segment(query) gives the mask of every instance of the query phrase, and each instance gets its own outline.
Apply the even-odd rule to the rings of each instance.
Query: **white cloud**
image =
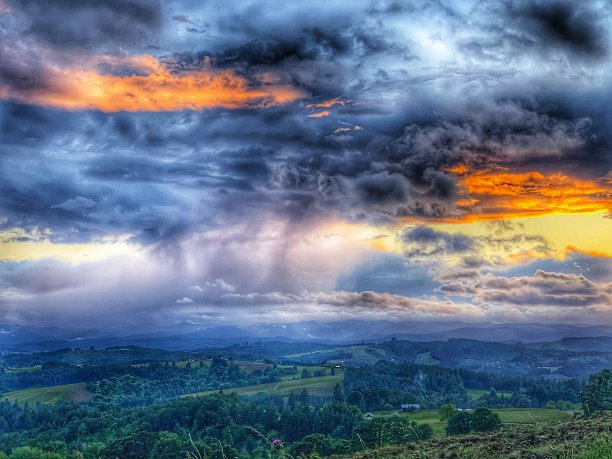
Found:
[[[211,288],[218,289],[224,292],[233,292],[237,289],[232,285],[219,278],[211,282],[206,282],[206,284],[205,285]]]
[[[188,297],[183,297],[176,300],[176,304],[194,304],[194,300]]]

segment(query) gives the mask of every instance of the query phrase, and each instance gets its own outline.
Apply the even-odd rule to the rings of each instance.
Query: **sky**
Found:
[[[308,2],[189,0],[0,0],[0,323],[42,326],[160,329],[175,324],[202,325],[341,321],[347,319],[612,324],[612,184],[611,1],[512,0],[312,1]]]

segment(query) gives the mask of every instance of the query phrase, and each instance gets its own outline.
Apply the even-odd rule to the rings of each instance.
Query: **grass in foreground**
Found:
[[[12,403],[16,402],[22,406],[27,401],[32,406],[39,402],[44,403],[53,403],[61,400],[66,401],[71,401],[79,403],[87,401],[94,397],[92,393],[85,389],[85,383],[71,384],[28,389],[6,393],[2,395],[1,400],[7,399]]]
[[[388,458],[409,459],[443,458],[466,459],[612,459],[612,411],[602,415],[590,418],[580,418],[546,424],[505,425],[501,431],[443,438],[400,446],[384,448],[357,453],[343,457],[357,459],[384,459]]]

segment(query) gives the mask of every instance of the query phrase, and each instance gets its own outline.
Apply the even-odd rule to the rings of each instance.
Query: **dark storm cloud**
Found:
[[[15,22],[8,20],[5,24],[0,15],[0,86],[6,86],[16,91],[34,91],[40,89],[46,88],[50,83],[45,75],[45,71],[46,65],[37,47],[36,43],[22,38],[19,34],[19,27]]]
[[[338,30],[334,27],[328,30],[318,28],[302,31],[298,28],[299,33],[290,33],[284,37],[266,36],[243,43],[237,46],[217,51],[205,50],[196,52],[171,54],[163,57],[162,62],[169,68],[176,71],[201,67],[205,63],[211,64],[216,68],[229,68],[240,74],[247,75],[273,70],[276,76],[285,82],[320,97],[329,98],[335,97],[346,90],[351,76],[346,67],[338,64],[340,58],[357,59],[358,51],[355,47],[356,31],[350,30]],[[367,55],[388,50],[365,50]],[[366,33],[362,31],[362,37],[367,37]]]
[[[117,47],[150,45],[154,43],[156,33],[160,31],[162,20],[162,10],[159,1],[155,0],[59,0],[50,2],[43,0],[8,0],[7,5],[19,15],[25,29],[25,34],[52,46],[65,47],[107,49],[115,51]]]
[[[6,29],[19,38],[14,45],[0,45],[0,83],[12,88],[45,87],[45,73],[36,60],[42,47],[82,46],[104,51],[125,44],[137,49],[150,43],[161,27],[160,39],[169,40],[162,14],[180,24],[208,22],[222,36],[185,47],[160,50],[160,61],[174,72],[211,66],[215,69],[230,69],[249,78],[262,74],[305,90],[309,98],[301,103],[261,110],[126,114],[72,113],[5,103],[0,109],[0,127],[3,137],[0,171],[4,192],[2,204],[10,224],[75,230],[89,236],[109,231],[141,233],[146,241],[174,239],[183,231],[222,226],[243,219],[272,215],[299,221],[329,216],[353,221],[388,222],[405,217],[462,217],[455,201],[463,197],[460,181],[446,170],[461,163],[472,167],[549,168],[554,160],[572,160],[572,170],[600,169],[609,162],[609,112],[601,98],[579,94],[561,97],[554,91],[522,84],[520,79],[505,87],[507,75],[521,75],[514,67],[506,70],[432,67],[417,41],[401,34],[431,21],[433,33],[460,28],[470,37],[473,17],[437,2],[359,4],[352,8],[330,4],[311,8],[288,4],[285,10],[247,2],[232,6],[213,4],[215,11],[182,10],[180,2],[170,15],[158,2],[127,1],[58,1],[47,7],[47,2],[28,0],[9,4],[20,16]],[[587,6],[517,2],[492,2],[489,9],[479,9],[480,19],[500,21],[525,36],[555,36],[550,16],[559,15],[564,45],[583,53],[603,36],[596,24],[578,46],[569,43],[581,40],[579,28],[594,19]],[[325,118],[307,118],[313,111],[306,106],[337,98],[345,102],[324,109],[331,113]],[[105,65],[97,71],[117,76],[134,75],[135,69]],[[399,18],[407,22],[401,28],[390,25]],[[24,150],[27,167],[17,168]],[[593,114],[593,101],[599,101],[601,109]],[[497,30],[483,29],[492,40]],[[524,47],[525,56],[541,55]],[[28,33],[15,35],[19,24]],[[514,10],[514,15],[492,14]]]
[[[604,19],[609,13],[604,6],[591,1],[578,2],[566,0],[543,1],[539,0],[511,0],[507,1],[488,2],[478,5],[477,9],[481,14],[472,18],[473,25],[479,25],[473,30],[472,37],[463,41],[466,51],[474,53],[483,59],[503,60],[523,58],[527,55],[534,54],[549,56],[556,54],[565,56],[572,61],[578,60],[603,59],[608,55],[610,37]]]
[[[437,231],[424,225],[419,225],[415,227],[406,229],[401,235],[401,241],[406,245],[405,253],[408,257],[444,254],[451,254],[462,253],[474,250],[476,248],[476,244],[473,238],[459,234],[450,234],[445,232]]]
[[[324,120],[308,120],[303,110],[280,108],[263,113],[255,111],[160,114],[128,114],[70,113],[5,103],[0,118],[0,128],[6,135],[2,168],[5,205],[11,224],[87,230],[85,234],[103,233],[113,224],[118,231],[147,233],[145,240],[176,236],[176,229],[187,230],[221,225],[258,215],[273,214],[297,220],[327,215],[351,220],[390,221],[398,217],[421,216],[432,218],[460,215],[454,201],[460,196],[457,180],[443,169],[462,163],[480,166],[533,161],[585,148],[588,126],[583,120],[559,120],[507,102],[502,104],[484,104],[471,111],[454,111],[447,121],[436,119],[409,125],[397,133],[391,115],[390,136],[376,123],[348,136],[333,133],[341,120],[359,121],[351,115],[338,115]],[[30,149],[32,167],[28,174],[15,168],[19,159],[10,144]],[[57,146],[74,153],[61,163],[52,160]],[[182,212],[168,211],[175,204]],[[97,205],[76,207],[86,202]],[[111,225],[103,224],[106,217]]]
[[[512,5],[509,12],[519,20],[525,31],[533,33],[538,39],[537,46],[564,47],[575,53],[591,57],[602,57],[607,53],[606,36],[606,30],[600,25],[598,13],[590,2],[554,1],[523,1]]]

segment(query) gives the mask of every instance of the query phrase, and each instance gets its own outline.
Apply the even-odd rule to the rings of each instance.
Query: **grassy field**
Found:
[[[573,412],[553,409],[541,409],[537,408],[526,409],[511,408],[507,409],[494,409],[494,411],[499,414],[502,423],[507,424],[536,425],[553,421],[559,421],[568,420],[573,417]],[[399,414],[417,422],[430,424],[434,431],[435,438],[440,438],[445,436],[446,422],[441,422],[437,411],[423,411],[416,413],[399,413]],[[373,413],[376,416],[387,416],[392,415],[395,411],[377,411]]]
[[[40,366],[36,366],[34,367],[10,367],[5,370],[8,373],[29,373],[38,372],[42,371]]]
[[[271,364],[260,362],[253,361],[233,360],[232,363],[238,365],[242,370],[247,371],[263,370],[272,366]],[[211,359],[205,359],[203,360],[185,360],[176,362],[176,366],[179,368],[184,368],[189,361],[193,367],[198,367],[202,364],[205,366],[211,366]]]
[[[288,397],[292,392],[299,394],[305,387],[310,395],[332,395],[335,387],[337,383],[342,383],[343,373],[339,371],[336,375],[313,378],[290,380],[281,381],[276,383],[262,384],[225,390],[226,393],[236,393],[240,395],[253,395],[259,392],[263,392]],[[208,395],[218,391],[209,391],[190,394],[187,396],[195,396]]]
[[[520,408],[514,409],[501,409],[495,410],[499,415],[502,423],[511,424],[537,424],[555,421],[570,420],[573,416],[573,411],[563,411],[555,409],[534,409],[528,408],[524,409]]]
[[[27,401],[31,407],[39,402],[44,403],[53,403],[61,400],[77,402],[84,402],[90,400],[94,395],[85,389],[85,383],[72,384],[28,389],[2,394],[2,400],[8,399],[12,403],[16,401],[21,405]]]

